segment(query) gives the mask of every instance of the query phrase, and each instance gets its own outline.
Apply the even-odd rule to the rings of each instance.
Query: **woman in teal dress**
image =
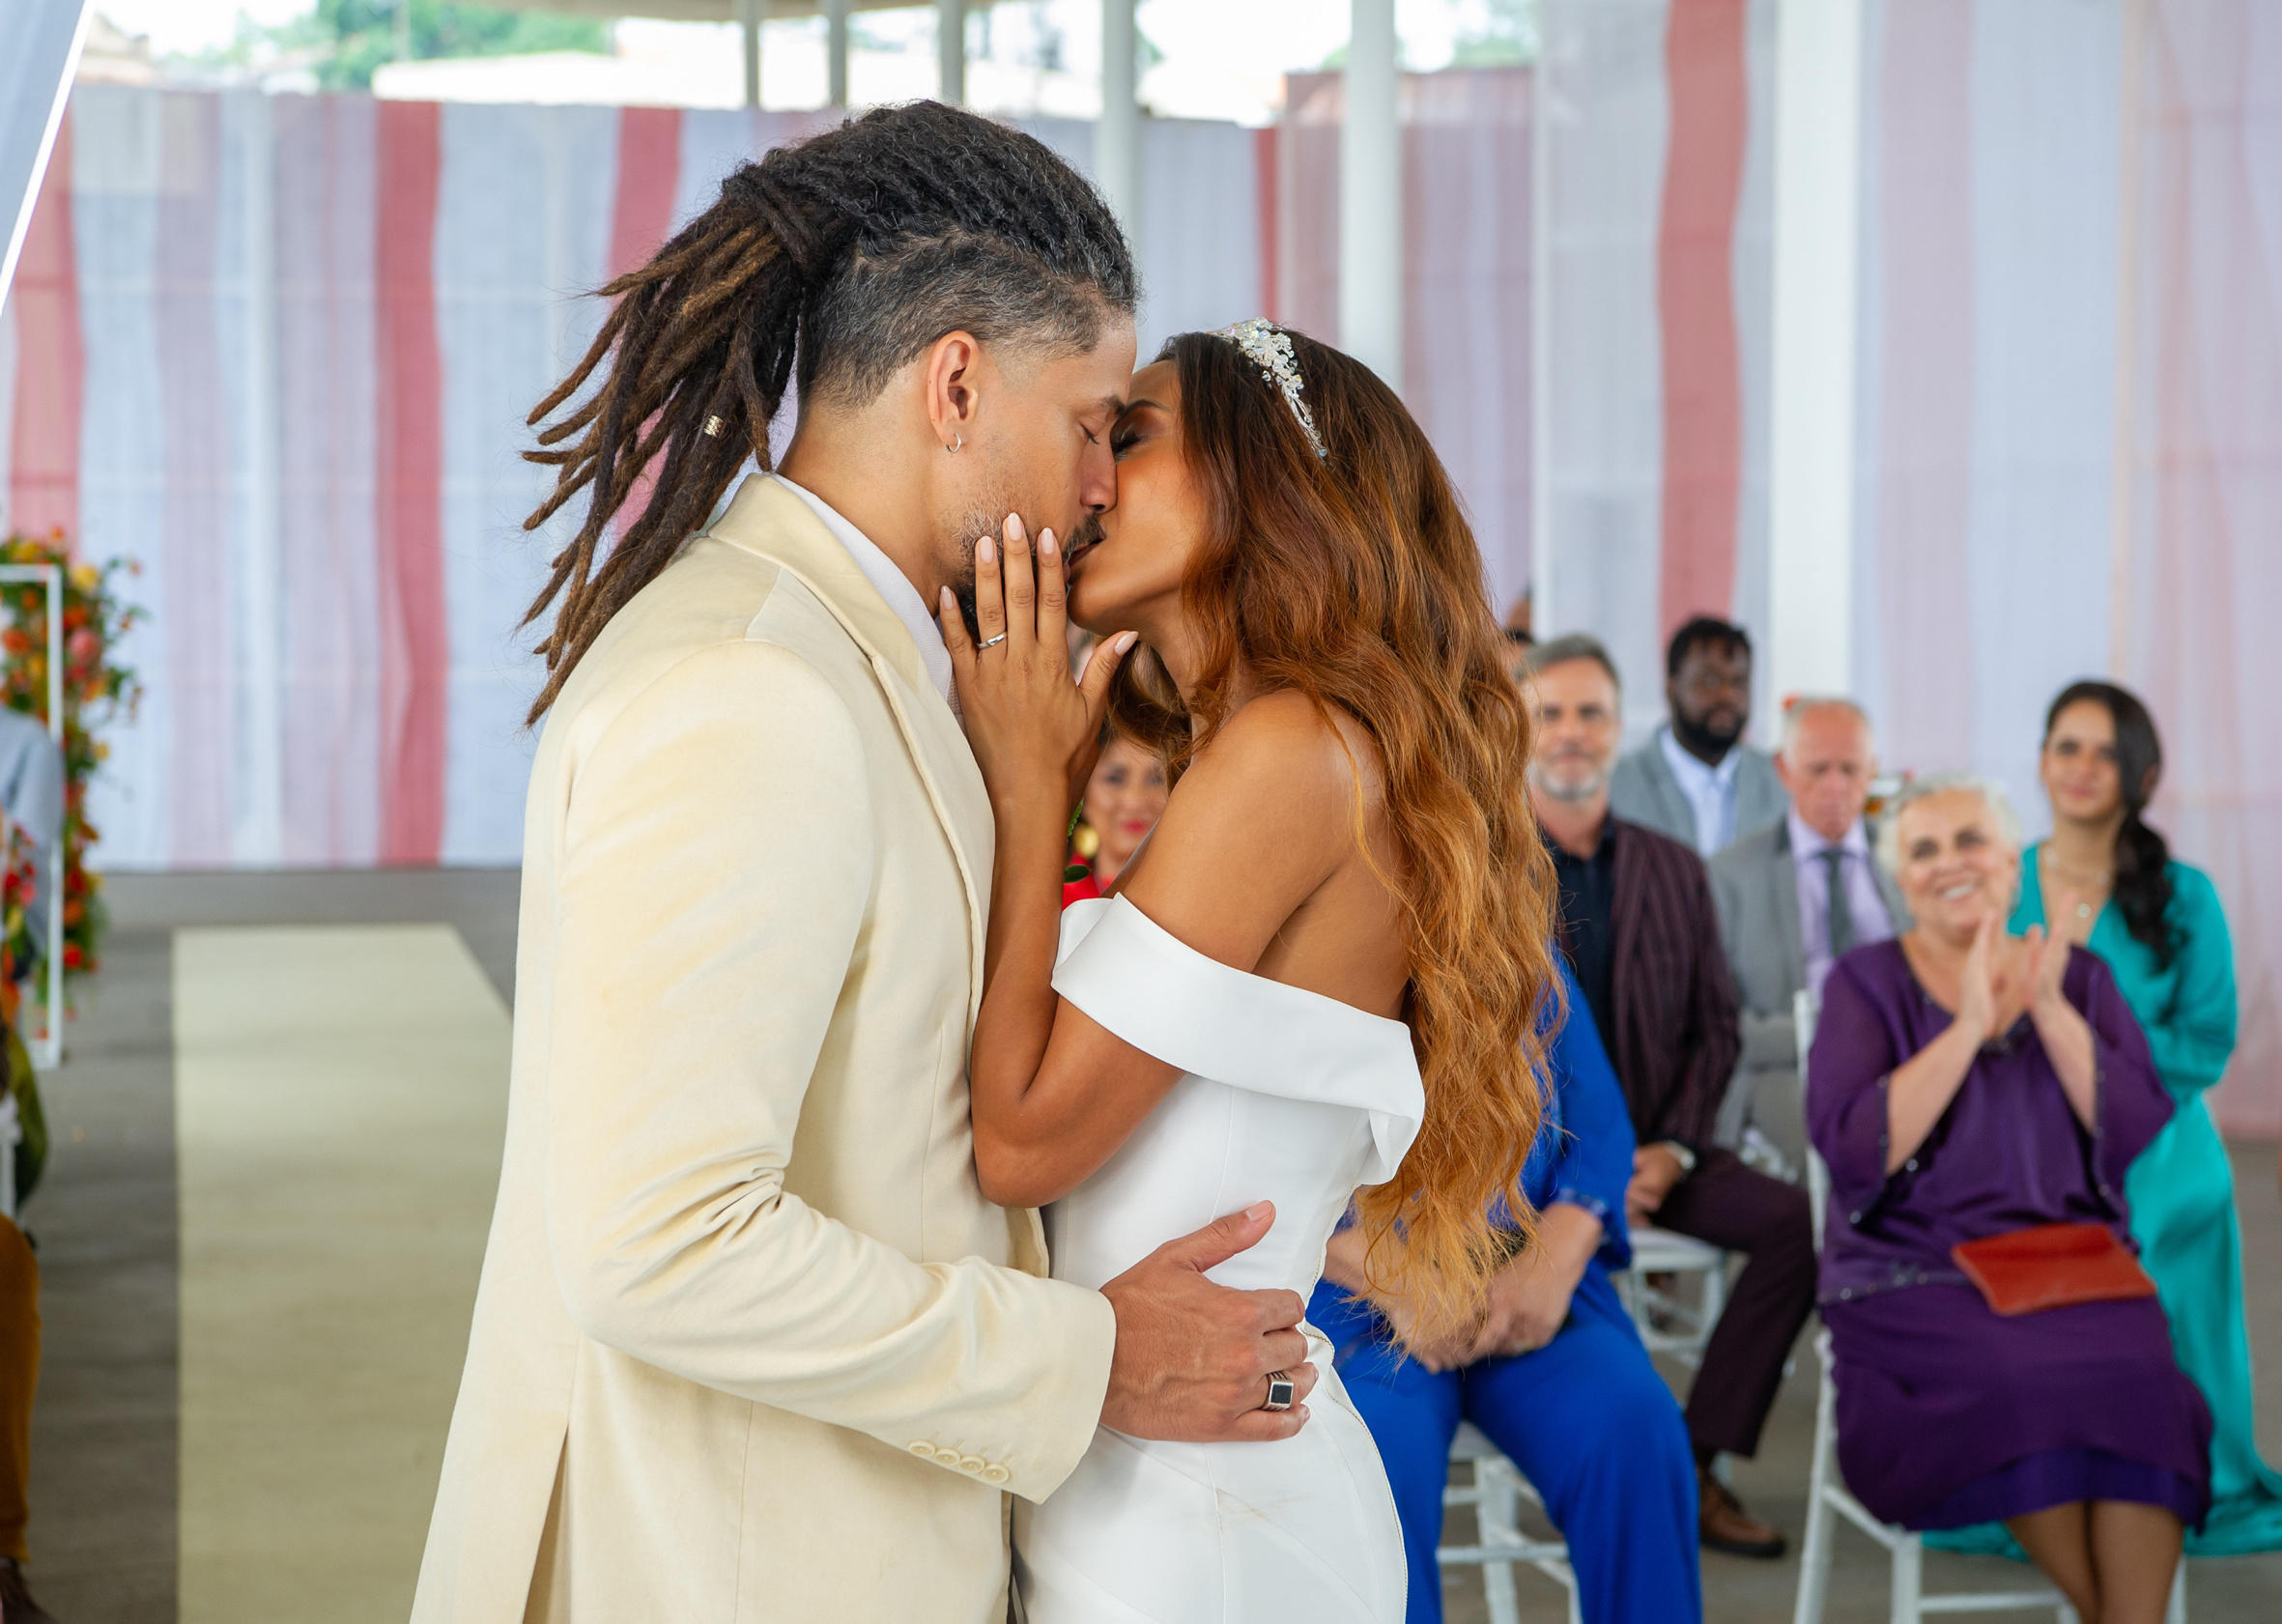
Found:
[[[2228,1155],[2202,1098],[2219,1079],[2237,1039],[2236,986],[2227,923],[2214,888],[2204,872],[2170,858],[2164,840],[2141,819],[2160,773],[2160,742],[2145,705],[2126,691],[2103,682],[2079,682],[2063,691],[2049,710],[2040,772],[2055,816],[2053,836],[2024,852],[2019,898],[2009,927],[2015,935],[2038,924],[2068,932],[2105,961],[2147,1035],[2159,1074],[2177,1108],[2171,1123],[2131,1165],[2125,1186],[2131,1230],[2170,1322],[2177,1360],[2203,1392],[2212,1413],[2211,1507],[2204,1529],[2187,1535],[2187,1552],[2207,1555],[2282,1549],[2282,1478],[2255,1451],[2250,1356],[2243,1309],[2239,1235]],[[1926,1538],[1949,1549],[2004,1550],[2012,1543],[2000,1526]]]

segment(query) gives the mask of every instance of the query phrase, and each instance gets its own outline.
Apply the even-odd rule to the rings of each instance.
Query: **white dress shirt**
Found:
[[[1682,793],[1693,810],[1698,853],[1706,858],[1724,849],[1734,839],[1737,793],[1736,778],[1743,755],[1740,744],[1729,749],[1718,767],[1709,766],[1677,743],[1669,725],[1660,728],[1656,739]]]
[[[1836,959],[1829,945],[1828,888],[1829,869],[1821,855],[1835,844],[1804,822],[1795,810],[1786,814],[1796,880],[1808,987],[1819,1001],[1823,983]],[[1870,848],[1865,827],[1859,819],[1837,846],[1842,853],[1840,864],[1857,946],[1888,939],[1894,935],[1894,926],[1874,880]]]
[[[771,475],[802,499],[847,551],[862,571],[910,633],[928,676],[947,702],[953,702],[953,665],[939,627],[918,590],[900,567],[843,516],[811,491],[780,474]]]

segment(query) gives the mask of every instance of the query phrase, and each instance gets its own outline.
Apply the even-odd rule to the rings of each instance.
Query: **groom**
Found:
[[[987,1204],[973,1169],[964,1065],[983,980],[993,826],[982,781],[951,708],[947,658],[927,608],[942,587],[972,588],[971,539],[1010,510],[1069,535],[1116,499],[1108,432],[1134,361],[1135,273],[1116,223],[1086,184],[1029,137],[927,103],[877,112],[738,170],[715,206],[620,285],[600,412],[572,416],[562,484],[594,492],[585,529],[556,576],[548,719],[528,791],[509,1125],[500,1190],[414,1615],[420,1623],[1005,1620],[1010,1498],[1050,1496],[1104,1425],[1146,1438],[1202,1439],[1288,1437],[1305,1415],[1262,1410],[1272,1369],[1310,1383],[1296,1295],[1222,1290],[1202,1272],[1262,1238],[1272,1214],[1256,1209],[1172,1242],[1097,1294],[1049,1279],[1039,1216]],[[748,477],[718,521],[687,540],[766,430],[797,349],[802,414],[781,473]],[[655,497],[590,580],[591,550],[628,496],[638,441],[666,446]]]

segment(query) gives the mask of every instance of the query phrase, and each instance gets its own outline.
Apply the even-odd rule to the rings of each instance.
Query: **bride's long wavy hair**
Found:
[[[1512,1243],[1490,1221],[1498,1198],[1526,1237],[1535,1219],[1519,1182],[1542,1115],[1543,1040],[1558,1011],[1559,981],[1550,956],[1555,878],[1524,786],[1532,730],[1527,705],[1503,663],[1506,645],[1487,599],[1481,557],[1455,491],[1431,444],[1397,396],[1361,362],[1291,331],[1306,402],[1328,455],[1319,459],[1283,398],[1249,358],[1223,338],[1199,332],[1173,337],[1161,353],[1179,371],[1183,452],[1208,516],[1208,531],[1183,591],[1207,648],[1190,709],[1146,648],[1123,665],[1112,692],[1115,724],[1162,754],[1176,777],[1224,722],[1240,658],[1263,688],[1295,690],[1359,722],[1379,749],[1396,873],[1378,867],[1403,906],[1409,972],[1405,1011],[1425,1083],[1426,1121],[1394,1181],[1357,1196],[1374,1288],[1392,1288],[1416,1304],[1422,1331],[1454,1330],[1479,1317],[1489,1275]],[[1358,783],[1355,834],[1369,860]]]

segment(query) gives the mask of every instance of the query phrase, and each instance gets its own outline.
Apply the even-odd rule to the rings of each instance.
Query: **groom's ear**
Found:
[[[937,442],[948,452],[956,454],[974,439],[981,402],[980,380],[984,369],[982,343],[966,329],[954,329],[935,340],[926,352],[921,369],[927,416]]]

